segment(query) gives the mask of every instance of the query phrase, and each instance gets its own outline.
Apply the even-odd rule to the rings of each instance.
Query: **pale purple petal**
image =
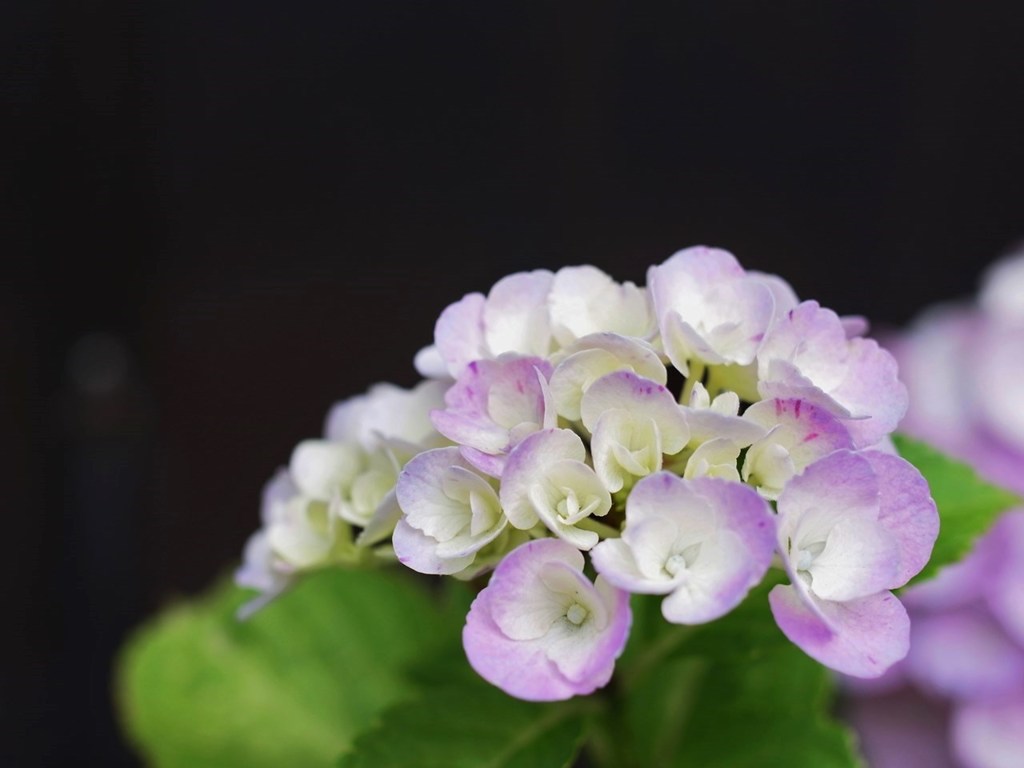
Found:
[[[806,301],[790,311],[773,326],[758,353],[760,394],[766,398],[796,398],[810,400],[828,408],[841,417],[852,416],[847,426],[858,447],[871,445],[893,430],[907,410],[907,390],[898,378],[896,360],[873,340],[858,338],[848,339],[842,323],[836,314],[813,301]]]
[[[729,363],[745,365],[753,361],[761,341],[771,322],[774,305],[773,291],[760,279],[748,276],[732,254],[722,250],[700,246],[679,251],[661,265],[653,267],[648,271],[648,282],[666,351],[675,366],[686,374],[689,359],[696,357],[710,363]]]
[[[555,539],[540,539],[531,542],[516,550],[515,557],[507,556],[499,567],[500,577],[494,579],[491,589],[490,609],[493,619],[504,634],[512,640],[532,640],[547,634],[553,623],[564,615],[564,608],[552,599],[543,582],[545,572],[555,567],[576,576],[578,590],[590,584],[583,575],[584,557],[579,551]]]
[[[851,451],[837,451],[807,467],[804,472],[791,480],[778,500],[780,549],[784,552],[788,550],[787,538],[795,543],[805,534],[827,533],[831,526],[846,516],[877,520],[879,509],[879,495],[877,479],[869,461]]]
[[[693,567],[693,583],[678,590],[663,603],[663,612],[668,620],[678,623],[698,623],[711,620],[727,613],[740,603],[750,589],[761,581],[771,563],[775,544],[775,520],[767,504],[751,489],[740,484],[712,478],[699,478],[688,482],[718,513],[719,531],[717,536],[707,544],[707,552],[702,551]]]
[[[774,300],[774,315],[778,317],[783,315],[799,303],[799,298],[790,283],[780,276],[755,270],[748,270],[746,276],[765,285],[770,291]]]
[[[259,530],[250,537],[245,546],[242,565],[235,571],[234,578],[236,584],[242,588],[258,590],[259,594],[241,605],[235,613],[240,622],[249,618],[283,593],[295,583],[296,575],[275,558],[265,530]]]
[[[843,601],[870,596],[886,588],[895,581],[899,566],[899,543],[877,521],[853,516],[845,516],[832,527],[822,552],[816,556],[807,570],[813,578],[811,589],[818,598],[830,601]]]
[[[495,478],[501,478],[508,458],[506,454],[491,454],[466,446],[461,446],[460,452],[464,459],[475,468],[483,473]]]
[[[928,616],[915,615],[912,630],[912,646],[907,661],[908,674],[924,689],[959,699],[981,699],[1004,695],[1024,688],[1024,651],[1015,644],[989,614],[981,608],[966,608]]]
[[[849,339],[866,336],[870,329],[870,324],[867,318],[857,315],[841,316],[840,321],[846,335]]]
[[[747,409],[742,420],[758,425],[766,434],[753,444],[747,454],[743,467],[743,478],[759,487],[768,498],[776,498],[794,474],[798,474],[815,461],[837,450],[853,448],[853,442],[848,430],[838,418],[825,408],[800,400],[772,399],[756,403]]]
[[[900,564],[900,542],[879,520],[880,507],[879,482],[870,462],[860,454],[841,449],[810,465],[803,473],[790,481],[779,498],[779,549],[789,569],[808,582],[810,591],[823,600],[842,601],[869,596],[884,589],[897,580]]]
[[[275,567],[275,561],[265,530],[260,530],[251,535],[245,546],[242,565],[235,571],[235,581],[238,586],[268,593],[280,593],[290,582],[290,574]]]
[[[580,437],[571,430],[553,429],[534,433],[521,442],[509,456],[501,482],[500,494],[501,504],[512,525],[523,530],[531,528],[538,522],[539,518],[529,496],[530,488],[543,473],[544,468],[563,460],[585,461],[586,449]]]
[[[596,688],[605,685],[610,679],[614,666],[614,661],[624,648],[630,628],[629,593],[617,589],[599,575],[593,587],[602,601],[608,620],[601,626],[595,626],[584,631],[573,630],[564,622],[555,626],[548,640],[548,656],[556,665],[560,673],[570,680],[577,683],[583,682]]]
[[[592,384],[606,374],[619,370],[628,370],[663,385],[667,382],[667,371],[656,351],[647,342],[610,333],[599,333],[581,338],[563,351],[566,356],[557,366],[551,376],[551,392],[559,414],[572,421],[580,420],[580,406],[583,395]]]
[[[826,409],[809,402],[805,402],[798,399],[773,399],[755,403],[744,412],[743,418],[756,424],[767,430],[780,426],[785,428],[785,436],[777,434],[773,441],[783,443],[799,472],[816,460],[836,450],[853,448],[853,444],[847,428],[836,416]]]
[[[584,695],[609,682],[615,662],[625,645],[631,618],[627,594],[610,587],[599,578],[596,586],[582,575],[583,557],[572,546],[554,538],[527,542],[508,554],[496,569],[487,587],[474,600],[463,633],[463,643],[471,666],[485,679],[517,698],[539,701],[566,699],[574,695]],[[586,606],[586,615],[573,621],[566,612],[572,607]]]
[[[456,447],[434,449],[421,453],[406,465],[399,477],[396,487],[396,496],[408,524],[435,539],[440,538],[447,539],[456,535],[463,528],[464,522],[452,513],[453,506],[459,506],[445,492],[443,480],[446,472],[452,467],[469,468]]]
[[[434,425],[441,434],[459,444],[489,455],[501,455],[506,453],[527,434],[542,428],[555,418],[546,387],[546,378],[551,372],[550,364],[540,358],[503,356],[495,360],[480,360],[471,362],[445,396],[446,409],[432,411],[431,416]]]
[[[399,562],[417,572],[432,575],[450,575],[460,572],[472,564],[475,558],[475,553],[460,557],[442,558],[437,555],[437,540],[414,528],[403,518],[397,523],[392,536],[392,543]]]
[[[282,505],[292,498],[300,493],[287,469],[281,467],[268,482],[264,485],[261,496],[261,521],[264,526],[271,525],[280,519]]]
[[[909,646],[910,622],[905,609],[895,596],[886,592],[845,602],[819,601],[808,595],[805,601],[796,587],[779,584],[771,590],[769,600],[776,622],[789,639],[813,658],[834,670],[856,677],[879,677],[893,664],[906,656]]]
[[[679,452],[689,440],[689,429],[684,411],[666,387],[629,371],[619,371],[603,376],[590,387],[584,396],[581,405],[581,414],[584,424],[589,430],[594,431],[601,416],[608,411],[618,409],[626,411],[635,417],[647,417],[654,420],[660,433],[662,452],[671,455]]]
[[[693,624],[714,620],[734,608],[763,577],[771,561],[775,543],[774,520],[767,503],[745,485],[714,479],[685,480],[665,471],[639,481],[627,501],[626,528],[621,539],[604,540],[591,552],[595,568],[614,585],[636,592],[669,595],[662,604],[664,616],[671,622]]]
[[[491,356],[484,339],[484,313],[485,297],[479,293],[472,293],[465,296],[459,301],[448,306],[440,315],[434,330],[435,345],[451,376],[456,379],[470,362]]]
[[[588,691],[580,691],[574,683],[560,674],[555,664],[548,659],[545,645],[541,639],[530,641],[516,641],[507,637],[494,622],[490,608],[490,592],[485,588],[473,601],[462,636],[467,659],[474,670],[489,682],[512,696],[529,701],[548,701],[563,700]]]
[[[898,377],[898,366],[891,353],[880,347],[874,339],[855,338],[848,341],[850,348],[847,360],[847,373],[842,383],[830,392],[831,396],[856,416],[867,415],[867,418],[853,418],[847,425],[857,445],[861,447],[869,446],[894,430],[907,411],[908,403],[908,391]]]
[[[769,381],[773,379],[770,368],[772,362],[779,361],[791,363],[799,373],[825,392],[829,392],[842,382],[844,373],[843,360],[847,342],[846,334],[838,317],[832,310],[822,307],[815,301],[804,301],[781,317],[766,337],[758,354],[759,374],[761,379]]]
[[[889,590],[902,586],[921,570],[928,563],[939,529],[939,516],[927,483],[918,470],[902,458],[876,451],[865,451],[859,455],[869,461],[878,479],[880,495],[880,506],[879,521],[895,538],[899,546],[899,568],[893,582],[886,585]]]
[[[635,555],[634,550],[646,543],[665,550],[660,562],[668,560],[668,549],[677,531],[676,526],[666,521],[656,519],[636,524],[630,531],[634,534],[629,541],[619,538],[606,539],[591,550],[591,558],[596,570],[618,588],[637,594],[666,594],[675,588],[675,581],[666,573],[662,578],[654,578],[655,574],[642,571],[638,562],[645,563],[656,560],[658,555]]]
[[[952,736],[956,755],[965,768],[1019,768],[1024,762],[1024,694],[1012,699],[998,702],[980,702],[963,705],[956,710],[953,717]]]
[[[427,450],[413,458],[399,475],[395,494],[404,516],[394,529],[393,544],[399,560],[415,570],[426,573],[457,573],[475,561],[476,553],[500,536],[507,526],[507,520],[503,514],[492,482],[473,472],[456,447]]]
[[[503,278],[494,285],[488,295],[483,311],[484,338],[491,355],[496,356],[509,352],[527,355],[546,356],[551,350],[551,335],[548,308],[548,296],[554,275],[545,269],[531,272],[517,273]]]

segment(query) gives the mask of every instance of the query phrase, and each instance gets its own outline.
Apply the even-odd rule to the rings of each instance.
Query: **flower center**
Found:
[[[568,621],[577,626],[581,625],[585,620],[589,614],[589,612],[585,607],[578,603],[574,602],[568,609],[566,615]]]
[[[594,498],[580,498],[575,489],[566,487],[560,489],[562,495],[555,505],[555,510],[562,525],[574,525],[584,518],[588,517],[594,512],[598,505],[598,500]]]
[[[685,558],[681,553],[677,553],[669,557],[664,566],[665,571],[671,576],[676,576],[680,570],[686,569],[687,564]]]
[[[798,573],[805,574],[809,579],[810,575],[809,571],[815,559],[825,549],[825,541],[821,542],[816,542],[798,549],[793,560],[796,569]]]

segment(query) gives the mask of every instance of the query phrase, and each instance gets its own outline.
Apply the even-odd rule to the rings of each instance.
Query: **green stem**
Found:
[[[705,373],[706,367],[703,361],[692,359],[688,362],[689,374],[686,379],[679,401],[683,405],[689,406],[693,390],[697,382],[701,381]]]

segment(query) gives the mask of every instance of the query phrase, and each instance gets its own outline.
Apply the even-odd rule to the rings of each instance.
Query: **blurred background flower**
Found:
[[[882,680],[869,685],[851,680],[855,694],[849,705],[850,718],[860,731],[868,759],[875,768],[933,768],[952,765],[970,768],[1013,768],[1024,760],[1024,510],[1008,511],[963,562],[945,569],[934,581],[912,588],[903,594],[912,622],[910,654]],[[989,268],[977,300],[930,307],[888,345],[900,360],[903,379],[910,390],[911,406],[900,428],[970,463],[981,475],[1024,494],[1024,411],[1020,403],[1024,378],[1024,251]]]
[[[1008,0],[970,9],[949,3],[680,3],[662,13],[623,2],[494,4],[149,2],[102,0],[87,4],[18,0],[0,7],[0,115],[9,137],[0,152],[0,411],[6,445],[4,487],[10,543],[2,563],[8,617],[3,635],[3,765],[134,764],[115,729],[109,689],[111,657],[127,631],[175,594],[192,594],[237,563],[239,542],[256,521],[261,486],[301,438],[320,433],[325,408],[381,379],[412,385],[414,353],[430,341],[433,320],[445,305],[516,270],[590,262],[620,280],[643,281],[646,267],[695,242],[729,247],[748,267],[786,275],[800,294],[889,325],[906,322],[927,305],[969,293],[984,263],[1022,235],[1024,75],[1017,52],[1024,28],[1024,9]],[[996,431],[1014,426],[1001,406]]]

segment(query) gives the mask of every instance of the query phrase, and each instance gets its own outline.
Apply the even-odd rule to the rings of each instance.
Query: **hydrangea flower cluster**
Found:
[[[1020,766],[1024,760],[1024,508],[1007,512],[964,561],[943,569],[935,580],[908,589],[903,595],[913,621],[912,646],[908,656],[872,685],[856,684],[849,714],[860,731],[867,755],[874,767],[997,768]],[[1024,253],[998,263],[988,274],[978,302],[937,307],[924,315],[893,345],[914,399],[902,428],[973,464],[983,476],[1024,494],[1024,412],[1018,403],[1024,384]]]
[[[607,683],[630,630],[629,593],[663,595],[662,614],[672,624],[701,624],[728,614],[774,565],[789,577],[770,592],[771,609],[784,635],[821,663],[851,675],[875,678],[907,654],[910,629],[907,613],[891,591],[904,584],[927,563],[939,527],[936,509],[921,474],[894,453],[888,438],[908,406],[893,357],[864,335],[866,323],[804,300],[780,277],[746,270],[727,251],[695,246],[648,270],[646,287],[617,282],[592,265],[514,274],[447,307],[436,322],[434,341],[414,361],[425,381],[409,392],[385,386],[334,408],[323,440],[304,442],[265,494],[263,528],[251,539],[238,580],[273,596],[305,569],[393,557],[413,570],[470,580],[491,573],[468,614],[463,637],[469,662],[484,678],[520,699],[551,700],[586,694]]]

